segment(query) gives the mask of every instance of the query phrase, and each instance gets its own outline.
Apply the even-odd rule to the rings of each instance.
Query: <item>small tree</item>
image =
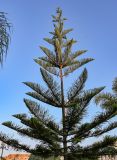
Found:
[[[9,48],[10,37],[9,30],[10,32],[11,25],[8,21],[4,12],[0,12],[0,64],[2,65],[3,64],[4,56],[8,55],[7,54],[8,46]]]
[[[52,38],[44,38],[44,40],[53,46],[54,50],[53,52],[47,48],[40,46],[41,50],[45,53],[46,56],[35,59],[35,62],[41,66],[40,71],[47,88],[42,87],[40,84],[29,82],[24,83],[34,91],[26,94],[37,100],[60,109],[62,114],[62,123],[58,125],[48,113],[48,111],[43,109],[40,104],[28,99],[24,99],[24,102],[31,113],[31,117],[26,114],[18,114],[13,116],[21,121],[21,123],[26,127],[16,125],[10,121],[2,123],[6,126],[16,131],[22,135],[38,140],[37,144],[34,149],[27,145],[21,143],[15,139],[9,137],[4,134],[0,133],[0,139],[4,142],[10,145],[15,148],[24,150],[33,154],[44,158],[63,156],[65,160],[76,160],[97,159],[101,155],[105,154],[109,150],[113,151],[113,145],[117,139],[117,136],[104,136],[103,140],[87,145],[83,146],[82,147],[81,142],[88,138],[95,137],[99,137],[105,133],[115,128],[116,125],[109,127],[104,127],[105,123],[115,116],[117,112],[117,105],[108,110],[103,111],[99,113],[89,122],[85,122],[83,118],[84,118],[87,112],[90,101],[99,93],[104,89],[104,87],[96,88],[85,91],[84,86],[87,79],[87,72],[86,67],[81,74],[67,92],[65,91],[64,86],[64,78],[74,71],[78,69],[82,66],[93,60],[92,58],[79,59],[79,56],[85,53],[87,50],[81,50],[74,52],[72,50],[72,45],[77,42],[73,39],[67,39],[67,34],[73,30],[71,29],[64,30],[64,21],[67,19],[62,17],[62,12],[58,7],[56,16],[52,16],[54,25],[54,31],[49,33],[52,35]],[[58,77],[59,82],[55,81],[52,74]],[[114,154],[116,153],[114,149]]]
[[[3,160],[4,159],[3,156],[4,150],[8,150],[8,146],[3,142],[0,143],[0,148],[1,152],[0,159]]]

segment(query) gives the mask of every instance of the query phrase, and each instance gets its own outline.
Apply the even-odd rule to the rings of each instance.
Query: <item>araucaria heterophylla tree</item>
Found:
[[[88,90],[84,90],[84,86],[87,79],[87,70],[88,69],[84,68],[81,74],[71,86],[67,92],[64,88],[65,84],[64,81],[65,77],[72,73],[81,67],[93,60],[92,58],[81,59],[80,56],[87,52],[84,50],[80,50],[73,52],[72,47],[76,42],[73,38],[71,39],[67,38],[67,34],[73,30],[71,29],[64,29],[64,23],[67,19],[62,17],[62,10],[58,8],[56,16],[53,16],[54,31],[49,33],[53,36],[50,38],[44,38],[44,40],[53,46],[53,51],[45,47],[41,46],[41,50],[45,53],[45,56],[35,59],[35,62],[40,66],[40,70],[43,80],[47,86],[42,88],[41,84],[30,82],[23,83],[32,89],[32,91],[26,94],[30,96],[37,100],[47,104],[57,108],[61,109],[62,123],[58,124],[40,104],[36,100],[36,102],[31,99],[24,99],[24,103],[25,103],[30,112],[30,116],[26,114],[17,114],[12,116],[19,119],[23,126],[17,125],[10,121],[2,123],[3,125],[8,127],[14,130],[23,136],[27,136],[33,139],[37,139],[37,145],[33,148],[32,148],[26,144],[21,144],[17,139],[9,138],[6,134],[0,133],[0,140],[1,140],[11,146],[20,150],[24,150],[33,154],[44,158],[54,156],[55,158],[59,156],[63,156],[65,160],[97,159],[100,156],[106,154],[109,150],[111,155],[117,153],[113,146],[117,138],[116,136],[103,136],[103,139],[88,145],[82,146],[80,143],[88,138],[95,137],[99,137],[103,135],[107,132],[117,127],[116,125],[110,126],[112,127],[105,126],[105,123],[115,117],[117,112],[117,105],[108,109],[103,110],[99,113],[89,122],[85,122],[84,118],[86,115],[90,101],[104,89],[104,87],[96,88]],[[55,82],[54,76],[59,79]]]

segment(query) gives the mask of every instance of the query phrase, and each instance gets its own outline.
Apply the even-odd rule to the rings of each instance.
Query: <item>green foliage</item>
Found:
[[[34,148],[25,144],[21,144],[17,139],[11,138],[1,132],[0,136],[0,140],[15,148],[20,150],[24,150],[31,153],[31,154],[39,157],[45,159],[54,157],[56,159],[63,155],[64,160],[96,160],[99,156],[107,154],[113,155],[117,154],[117,150],[113,147],[117,138],[117,136],[109,136],[104,134],[116,128],[117,126],[117,122],[111,122],[111,119],[115,117],[117,113],[117,97],[116,93],[117,89],[117,79],[113,84],[114,95],[107,93],[109,94],[100,93],[105,87],[101,87],[87,90],[84,89],[88,74],[86,67],[67,92],[64,89],[64,78],[77,69],[84,65],[93,60],[92,58],[88,58],[80,59],[79,57],[85,53],[86,53],[86,50],[82,50],[74,52],[72,51],[72,47],[76,42],[75,40],[67,38],[67,34],[73,30],[71,29],[64,29],[64,21],[67,19],[62,17],[62,12],[58,7],[57,12],[57,16],[52,16],[54,25],[54,31],[49,33],[53,36],[50,38],[44,38],[44,40],[53,46],[53,51],[45,47],[41,46],[41,50],[44,52],[45,56],[40,58],[34,59],[36,63],[41,66],[40,71],[43,80],[46,86],[44,88],[40,83],[28,82],[24,82],[25,85],[29,87],[32,91],[27,93],[30,97],[36,100],[36,102],[31,99],[24,99],[24,102],[30,113],[30,115],[26,114],[17,114],[12,116],[16,118],[20,121],[22,125],[17,125],[10,121],[2,123],[3,125],[10,128],[14,130],[22,136],[30,137],[32,139],[36,140],[36,144]],[[86,116],[91,100],[97,96],[96,103],[101,105],[102,111],[94,116],[89,122],[85,121],[85,116]],[[44,103],[60,109],[62,112],[62,119],[60,124],[57,123],[47,110],[43,108]],[[95,138],[103,136],[103,139],[93,143],[89,145],[82,146],[81,142],[91,137]],[[57,80],[56,81],[52,75],[55,75]],[[43,102],[41,104],[38,102]]]
[[[116,111],[117,107],[117,78],[115,78],[115,79],[112,86],[113,94],[111,93],[102,93],[95,97],[97,98],[95,100],[96,104],[100,104],[103,109],[108,110],[112,110],[114,107]],[[116,115],[117,113],[117,112],[115,113]]]
[[[11,25],[8,21],[6,17],[6,14],[4,12],[0,12],[0,60],[1,66],[3,64],[4,56],[6,56],[10,41],[10,36],[9,32],[11,27]]]

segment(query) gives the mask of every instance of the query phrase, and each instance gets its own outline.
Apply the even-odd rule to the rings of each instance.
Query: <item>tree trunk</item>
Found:
[[[4,148],[1,148],[1,160],[2,160],[3,156],[3,152]]]
[[[62,68],[61,66],[60,72],[61,86],[61,92],[62,106],[62,114],[63,128],[63,143],[64,153],[63,158],[64,156],[64,160],[67,160],[67,138],[66,131],[65,118],[65,112],[64,99],[64,92],[63,83],[63,79]]]

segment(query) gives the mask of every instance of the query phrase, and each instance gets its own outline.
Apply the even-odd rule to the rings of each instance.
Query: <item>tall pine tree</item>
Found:
[[[37,139],[37,145],[33,148],[25,144],[21,144],[18,140],[8,137],[6,134],[0,133],[0,140],[1,140],[11,146],[20,150],[24,150],[33,154],[44,158],[54,156],[55,158],[59,156],[63,156],[65,160],[97,159],[101,155],[106,154],[109,150],[112,155],[117,153],[113,146],[117,138],[116,136],[104,136],[102,140],[88,145],[82,146],[82,142],[88,138],[95,137],[100,137],[105,133],[117,127],[115,125],[111,125],[108,129],[104,127],[105,123],[115,116],[117,112],[117,102],[115,107],[113,107],[109,110],[105,110],[99,113],[89,122],[85,122],[83,118],[85,117],[87,112],[90,101],[99,93],[104,89],[104,87],[96,88],[85,91],[84,86],[87,79],[87,69],[85,68],[77,79],[67,92],[65,92],[64,85],[64,78],[78,69],[82,66],[93,60],[92,58],[79,59],[81,58],[78,58],[86,52],[86,50],[79,50],[75,52],[72,51],[72,47],[76,42],[73,38],[71,39],[67,38],[67,34],[73,30],[71,29],[64,29],[64,23],[66,19],[62,17],[62,11],[59,7],[57,10],[57,15],[53,16],[54,31],[49,33],[53,36],[50,38],[44,38],[44,40],[53,46],[53,51],[45,47],[41,46],[41,50],[45,53],[45,56],[35,59],[35,62],[41,66],[40,70],[43,80],[47,86],[42,88],[41,84],[30,82],[25,82],[24,84],[31,88],[33,91],[26,94],[30,96],[37,100],[57,108],[61,109],[62,120],[62,124],[57,124],[44,108],[38,103],[32,100],[28,99],[24,99],[24,102],[29,110],[31,115],[29,116],[26,114],[21,114],[13,115],[13,117],[19,119],[23,126],[17,125],[10,121],[2,123],[3,125],[8,127],[14,130],[23,136],[27,136],[33,139]],[[55,81],[52,75],[56,76],[60,83]]]

